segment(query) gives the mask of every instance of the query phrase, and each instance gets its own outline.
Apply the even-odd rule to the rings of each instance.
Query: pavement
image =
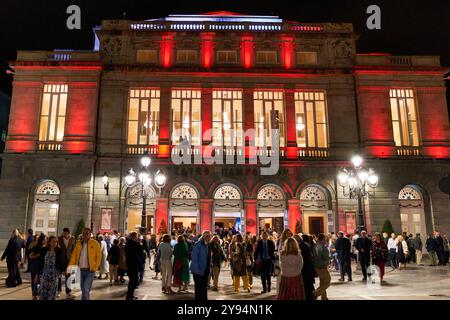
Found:
[[[450,268],[446,266],[430,267],[425,260],[423,266],[418,266],[414,264],[408,264],[406,270],[393,270],[389,267],[386,268],[385,282],[380,286],[362,281],[362,273],[353,262],[353,282],[339,282],[339,273],[332,271],[332,284],[327,291],[329,300],[450,300]],[[250,293],[246,292],[235,293],[232,284],[229,268],[223,268],[220,276],[218,292],[208,290],[208,299],[213,300],[272,300],[277,298],[275,290],[269,293],[261,294],[261,283],[259,277],[254,277],[253,286]],[[187,292],[171,294],[162,294],[161,289],[161,280],[153,280],[154,272],[147,268],[144,277],[144,281],[136,291],[135,295],[141,300],[194,300],[194,288],[192,279]],[[5,279],[7,275],[6,262],[0,262],[0,300],[31,300],[30,273],[23,273],[24,269],[21,269],[23,284],[14,288],[6,288]],[[91,300],[124,300],[127,289],[127,284],[109,286],[109,280],[94,280],[91,296]],[[79,300],[81,296],[80,290],[74,290],[73,299]],[[276,279],[272,278],[272,287],[276,288]],[[63,292],[59,299],[63,300],[67,298]],[[316,288],[318,285],[318,279],[316,279]],[[172,287],[175,292],[179,289]]]

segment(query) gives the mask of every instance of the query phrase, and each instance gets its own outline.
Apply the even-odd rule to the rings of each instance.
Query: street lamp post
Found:
[[[132,187],[141,184],[141,194],[143,202],[142,207],[142,212],[140,233],[145,237],[147,234],[147,213],[146,204],[147,197],[150,191],[150,186],[152,182],[152,176],[149,170],[151,159],[148,154],[144,154],[144,156],[140,159],[141,167],[137,175],[133,168],[128,169],[128,173],[125,178],[125,182],[128,187]],[[165,186],[167,178],[159,169],[154,176],[154,181],[155,185],[159,190],[159,194],[161,193],[161,189]]]
[[[340,169],[337,178],[339,184],[343,189],[343,195],[352,199],[357,199],[358,203],[358,230],[361,231],[365,229],[365,221],[363,203],[363,199],[370,194],[368,187],[376,188],[378,184],[378,176],[373,169],[368,169],[362,166],[363,161],[362,156],[356,155],[351,158],[354,167],[345,167]]]

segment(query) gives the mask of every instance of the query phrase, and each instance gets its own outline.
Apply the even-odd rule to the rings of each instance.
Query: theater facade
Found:
[[[15,75],[9,127],[0,180],[0,238],[5,242],[13,228],[33,228],[35,232],[60,233],[65,226],[74,230],[81,219],[96,232],[116,229],[123,233],[135,230],[141,225],[142,197],[140,186],[128,188],[124,180],[129,168],[138,168],[141,156],[147,152],[152,159],[150,172],[161,170],[167,177],[167,183],[161,190],[151,187],[146,198],[148,229],[153,232],[188,226],[199,231],[232,226],[255,234],[268,227],[279,232],[287,227],[308,233],[353,231],[357,225],[357,201],[346,196],[336,179],[339,168],[350,165],[351,155],[362,154],[366,166],[378,172],[379,183],[363,201],[366,225],[369,232],[380,231],[385,220],[390,220],[395,231],[430,233],[434,229],[450,232],[449,197],[438,188],[439,181],[450,172],[450,134],[443,76],[446,71],[437,56],[394,56],[387,53],[357,54],[357,37],[350,23],[307,23],[287,21],[275,16],[255,16],[224,12],[213,12],[199,15],[170,15],[166,18],[141,21],[105,20],[95,29],[95,48],[91,51],[20,51],[14,64]],[[244,157],[245,163],[214,164],[200,163],[175,165],[171,159],[183,137],[189,137],[188,154],[193,157],[210,146],[216,156]],[[275,175],[261,175],[259,155],[270,155],[275,152],[271,130],[279,128],[279,169]],[[253,141],[239,132],[255,130]],[[109,184],[106,191],[102,178],[106,172]]]

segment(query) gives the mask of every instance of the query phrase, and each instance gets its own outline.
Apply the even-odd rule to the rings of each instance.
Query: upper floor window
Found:
[[[280,147],[285,147],[285,133],[284,110],[283,92],[279,91],[254,91],[254,116],[256,136],[255,139],[255,145],[259,147],[272,146],[272,138],[276,138],[272,134],[272,129],[279,129],[279,143]]]
[[[177,50],[177,62],[180,63],[194,63],[198,62],[198,52],[195,50]]]
[[[44,88],[41,109],[39,139],[39,141],[62,141],[64,136],[65,120],[67,102],[68,86],[67,84],[45,84]]]
[[[277,52],[275,51],[257,51],[256,54],[256,63],[259,64],[277,64],[278,61],[277,56]]]
[[[242,92],[237,90],[213,90],[213,132],[212,137],[214,146],[243,146],[243,133],[242,100]]]
[[[128,125],[128,145],[158,145],[160,102],[160,91],[156,89],[130,89]]]
[[[391,113],[392,117],[394,138],[396,146],[419,146],[419,139],[417,119],[414,95],[414,91],[410,89],[392,89],[390,92]]]
[[[191,145],[196,146],[201,145],[201,90],[190,90],[174,89],[172,92],[171,108],[172,112],[172,144],[179,144],[182,138],[191,142]]]
[[[139,50],[137,50],[137,57],[136,59],[138,63],[157,63],[158,61],[158,55],[157,50],[153,50],[141,49]]]
[[[222,64],[230,64],[237,63],[237,51],[233,50],[218,50],[217,53],[217,63]]]
[[[318,64],[318,59],[317,52],[310,52],[302,51],[296,53],[297,64],[300,65],[314,65]]]
[[[325,96],[324,92],[294,92],[295,103],[297,142],[298,147],[323,148],[328,148],[327,118],[325,100]]]

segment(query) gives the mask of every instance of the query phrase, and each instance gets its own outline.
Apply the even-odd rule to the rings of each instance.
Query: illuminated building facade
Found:
[[[96,48],[92,51],[18,51],[9,126],[0,184],[0,238],[5,241],[13,228],[32,228],[37,232],[60,233],[63,227],[74,229],[81,218],[96,231],[117,229],[122,232],[134,230],[140,225],[142,201],[139,188],[127,188],[123,180],[129,168],[134,167],[146,151],[152,158],[151,170],[161,169],[169,179],[161,193],[154,189],[148,196],[148,228],[154,232],[167,228],[192,227],[199,231],[235,225],[242,231],[257,233],[263,228],[271,228],[279,232],[286,227],[308,233],[353,231],[357,224],[356,201],[346,198],[335,180],[339,169],[348,165],[352,154],[360,153],[367,164],[379,174],[379,185],[364,203],[366,224],[369,232],[379,231],[388,218],[396,231],[429,233],[434,229],[450,229],[449,197],[438,189],[438,183],[450,170],[450,135],[443,77],[445,72],[436,56],[394,56],[387,54],[356,54],[356,37],[351,24],[290,22],[273,16],[250,16],[224,12],[198,15],[171,15],[167,18],[142,21],[106,20],[96,30]],[[246,164],[209,165],[205,164],[173,165],[170,155],[178,153],[179,130],[190,136],[192,156],[210,146],[221,156],[228,145],[233,156],[244,154]],[[251,140],[239,130],[255,130],[256,155],[273,153],[270,128],[279,127],[280,169],[275,176],[260,175],[260,164],[249,164]],[[109,193],[105,191],[102,179],[105,171],[109,178]]]

